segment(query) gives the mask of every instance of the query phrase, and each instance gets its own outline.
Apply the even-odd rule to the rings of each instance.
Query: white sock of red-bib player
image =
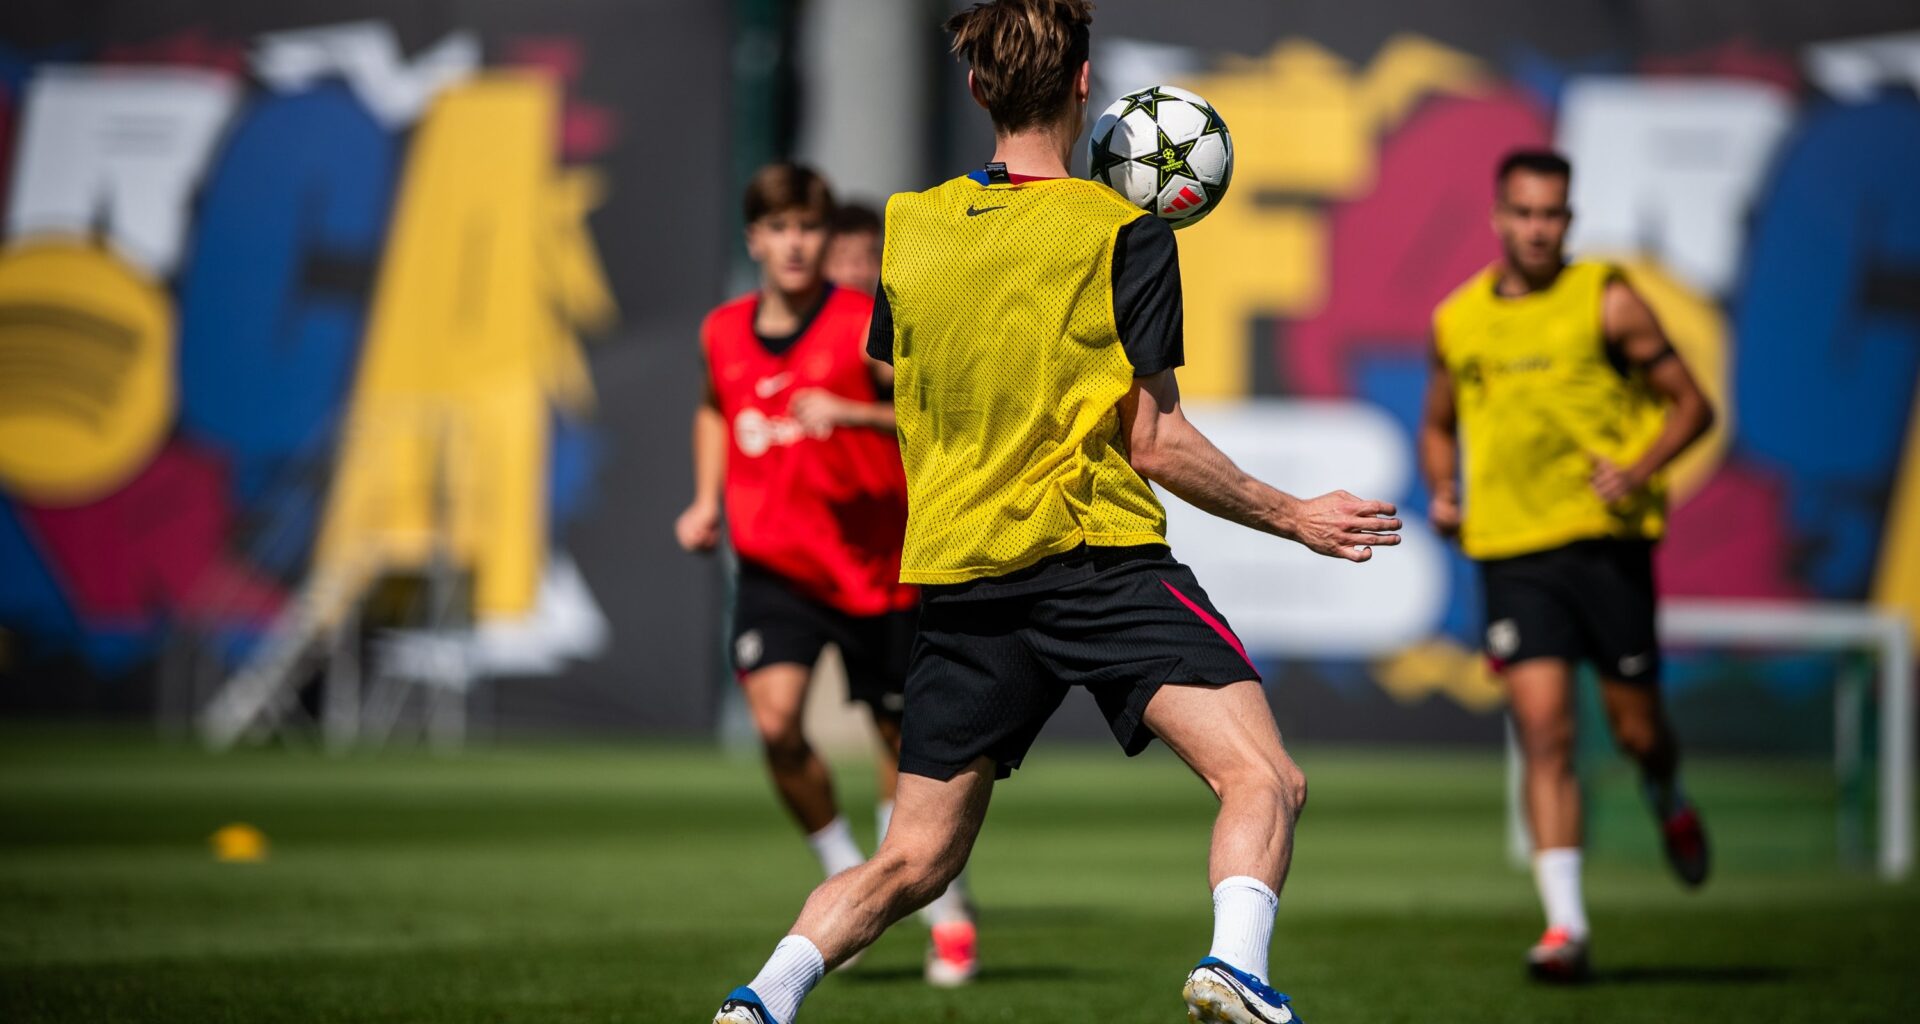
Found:
[[[954,922],[971,920],[966,895],[966,875],[964,870],[944,892],[919,912],[920,919],[930,927]],[[889,828],[893,809],[892,801],[881,801],[876,803],[876,843],[883,842]]]
[[[807,836],[807,842],[817,856],[826,876],[830,877],[863,863],[865,859],[856,842],[844,816],[837,816],[833,821],[818,831]]]
[[[1212,890],[1215,919],[1212,945],[1209,955],[1265,982],[1268,977],[1269,949],[1278,900],[1277,894],[1262,882],[1249,876],[1233,876],[1223,880]]]
[[[779,1024],[792,1024],[802,1001],[824,975],[823,957],[816,946],[803,936],[789,935],[781,940],[764,966],[748,985],[761,1000],[763,1005]]]
[[[1546,917],[1548,928],[1561,928],[1574,940],[1586,940],[1589,930],[1582,890],[1582,854],[1579,848],[1551,848],[1540,850],[1535,854],[1533,867],[1537,887]]]

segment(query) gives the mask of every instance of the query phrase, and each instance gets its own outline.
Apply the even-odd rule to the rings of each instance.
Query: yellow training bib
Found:
[[[991,185],[963,176],[924,192],[895,195],[887,206],[882,280],[894,327],[895,400],[910,501],[901,576],[910,583],[947,584],[1003,574],[1080,545],[1117,546],[1164,543],[1165,514],[1149,486],[1127,462],[1116,406],[1131,390],[1134,372],[1119,338],[1114,309],[1113,252],[1119,228],[1143,214],[1102,184],[1068,178]]]
[[[1666,511],[1664,473],[1643,490],[1609,507],[1589,483],[1597,456],[1624,468],[1638,459],[1661,431],[1664,407],[1639,373],[1624,373],[1609,360],[1602,317],[1604,291],[1619,272],[1610,263],[1576,262],[1565,268],[1550,288],[1513,299],[1496,294],[1497,270],[1484,270],[1450,295],[1434,313],[1434,337],[1438,352],[1453,379],[1462,454],[1463,502],[1462,546],[1470,558],[1497,559],[1531,553],[1590,538],[1656,539],[1663,533]]]

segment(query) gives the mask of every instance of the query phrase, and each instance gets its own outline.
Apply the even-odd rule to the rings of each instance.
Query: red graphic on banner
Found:
[[[115,494],[85,506],[70,508],[24,507],[25,516],[77,613],[94,627],[139,626],[164,613],[201,613],[225,624],[266,625],[285,600],[278,587],[229,558],[225,545],[233,524],[224,469],[214,456],[180,441],[166,447],[141,474]]]
[[[1790,92],[1796,92],[1804,85],[1799,67],[1788,55],[1759,48],[1748,38],[1737,38],[1722,45],[1688,53],[1648,57],[1641,62],[1641,68],[1651,75],[1698,75],[1718,78],[1747,79],[1772,84]]]
[[[1336,207],[1330,214],[1329,296],[1320,315],[1291,325],[1281,352],[1290,389],[1310,396],[1339,397],[1356,392],[1348,373],[1356,357],[1369,350],[1402,353],[1427,346],[1431,311],[1450,291],[1496,257],[1497,246],[1487,222],[1495,169],[1503,154],[1516,147],[1546,145],[1552,134],[1539,108],[1515,92],[1474,99],[1436,98],[1382,145],[1377,188],[1363,199]]]
[[[584,62],[581,44],[577,38],[553,36],[528,36],[508,41],[506,47],[507,63],[544,69],[554,74],[563,84],[563,108],[561,120],[561,156],[568,161],[585,160],[599,155],[610,149],[618,135],[618,121],[615,112],[607,107],[580,99],[575,90]]]
[[[1727,462],[1690,499],[1674,508],[1665,541],[1656,548],[1657,579],[1662,594],[1695,597],[1806,598],[1812,595],[1791,577],[1785,559],[1794,542],[1781,511],[1785,508],[1785,487],[1759,470],[1736,462]]]

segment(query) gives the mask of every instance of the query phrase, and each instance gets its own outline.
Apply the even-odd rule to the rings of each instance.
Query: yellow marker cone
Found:
[[[222,827],[210,836],[209,842],[216,860],[223,863],[258,863],[267,860],[269,844],[265,834],[247,823],[234,823]]]

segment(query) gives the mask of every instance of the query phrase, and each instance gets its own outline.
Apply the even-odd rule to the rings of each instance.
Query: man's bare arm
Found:
[[[789,405],[789,414],[811,433],[821,437],[836,427],[859,427],[894,433],[897,425],[894,405],[891,399],[869,402],[848,398],[820,388],[807,388],[794,393]],[[893,366],[863,355],[876,388],[884,391],[890,389],[894,378]]]
[[[1246,474],[1194,427],[1180,409],[1177,382],[1172,369],[1136,379],[1134,389],[1119,407],[1129,442],[1129,462],[1138,473],[1203,511],[1223,519],[1298,542],[1320,554],[1361,562],[1370,559],[1372,547],[1398,545],[1401,522],[1393,516],[1396,510],[1391,503],[1364,500],[1342,490],[1308,500],[1293,497]]]
[[[692,430],[692,455],[694,482],[694,499],[675,523],[676,540],[688,551],[702,551],[712,549],[718,543],[720,511],[728,449],[726,422],[709,387],[695,413]]]
[[[1430,364],[1429,375],[1418,439],[1418,453],[1421,471],[1430,493],[1429,520],[1443,536],[1457,533],[1460,524],[1457,421],[1453,379],[1435,347]]]
[[[1624,280],[1610,282],[1603,298],[1603,314],[1607,343],[1633,367],[1644,370],[1649,385],[1668,405],[1661,433],[1636,462],[1626,468],[1617,466],[1598,458],[1592,484],[1603,499],[1612,503],[1645,486],[1648,481],[1708,431],[1714,421],[1715,413],[1676,350],[1671,345],[1650,308]]]
[[[895,409],[891,401],[864,402],[839,395],[820,388],[806,388],[795,393],[789,404],[789,414],[811,433],[821,437],[836,427],[860,427],[891,433],[896,429]]]

